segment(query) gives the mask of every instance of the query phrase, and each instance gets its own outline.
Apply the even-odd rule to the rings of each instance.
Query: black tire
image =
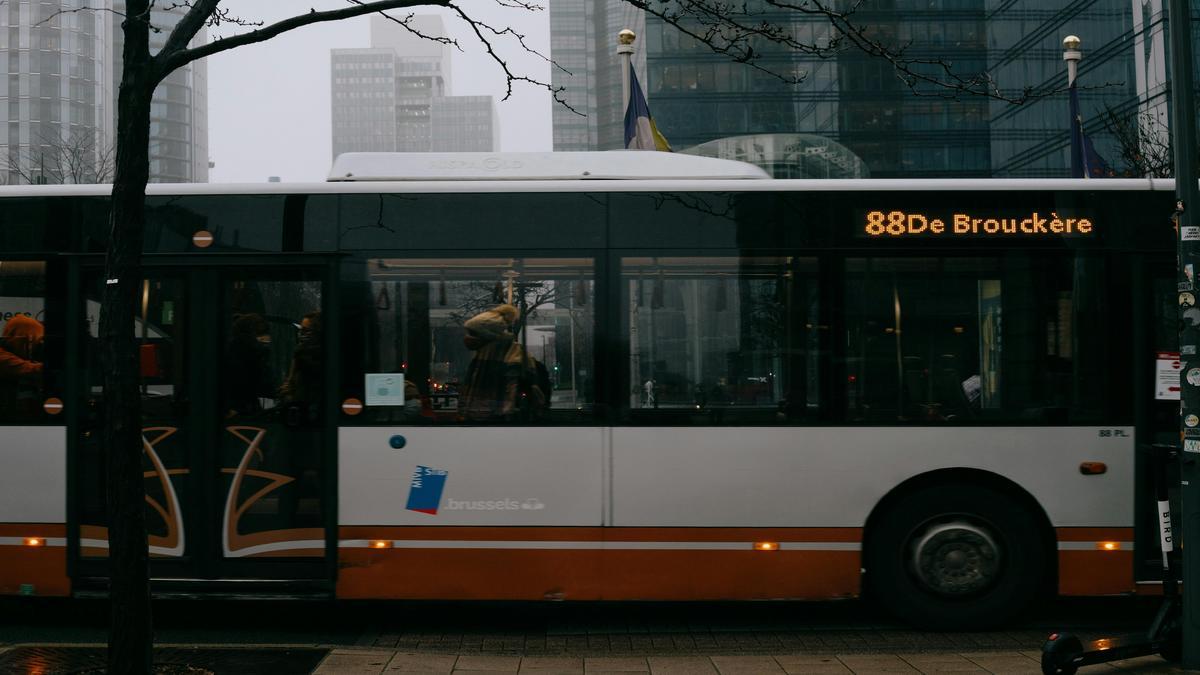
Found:
[[[984,486],[959,484],[926,488],[907,495],[888,506],[866,534],[864,557],[867,593],[887,611],[906,622],[926,629],[951,630],[976,630],[1005,624],[1028,607],[1045,588],[1048,553],[1042,522],[1023,503],[1003,491]]]

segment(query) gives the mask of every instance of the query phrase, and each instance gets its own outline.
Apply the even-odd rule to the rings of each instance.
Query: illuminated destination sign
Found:
[[[866,211],[861,221],[857,236],[871,238],[952,238],[961,237],[982,238],[1085,237],[1094,235],[1096,226],[1091,218],[1048,212],[1006,213],[961,211],[938,215],[918,212],[873,210]]]

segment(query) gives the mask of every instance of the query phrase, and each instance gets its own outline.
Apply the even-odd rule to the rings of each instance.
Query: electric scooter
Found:
[[[1100,639],[1085,643],[1076,636],[1065,632],[1052,633],[1042,646],[1041,670],[1044,675],[1072,675],[1082,666],[1115,661],[1149,655],[1158,654],[1171,661],[1178,661],[1181,655],[1182,643],[1181,627],[1182,609],[1177,578],[1171,564],[1174,548],[1166,472],[1168,462],[1177,459],[1179,453],[1175,447],[1166,445],[1151,445],[1150,450],[1159,525],[1163,576],[1163,602],[1147,632]]]

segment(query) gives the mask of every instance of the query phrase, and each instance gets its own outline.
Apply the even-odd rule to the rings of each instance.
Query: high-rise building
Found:
[[[6,74],[0,80],[0,104],[7,113],[7,122],[0,129],[0,178],[9,183],[50,182],[95,182],[96,175],[105,173],[104,161],[111,156],[114,114],[112,109],[113,75],[108,48],[111,43],[111,23],[103,3],[89,3],[100,8],[95,11],[77,11],[82,3],[77,0],[11,0],[0,6],[0,61]]]
[[[860,6],[853,19],[886,43],[904,46],[905,56],[928,60],[927,73],[936,74],[943,62],[965,77],[987,72],[1003,96],[1016,99],[1029,87],[1034,96],[1022,105],[920,83],[913,88],[899,78],[889,62],[848,47],[827,59],[763,43],[758,69],[731,61],[651,16],[639,33],[635,54],[646,60],[644,85],[656,123],[675,149],[753,161],[781,175],[852,175],[884,177],[1068,176],[1070,169],[1066,77],[1061,41],[1068,33],[1082,36],[1084,56],[1079,73],[1084,126],[1103,156],[1120,170],[1120,147],[1103,119],[1110,114],[1153,121],[1142,130],[1154,143],[1166,141],[1166,60],[1162,0],[1049,0],[885,0]],[[615,64],[615,30],[604,23],[620,0],[565,0],[551,8],[551,56],[575,76],[557,75],[555,83],[568,86],[568,100],[587,105],[587,121],[555,108],[555,149],[608,149],[623,127],[621,117],[597,111],[620,108],[620,69]],[[806,43],[821,44],[833,37],[827,20],[780,10],[758,17],[786,27]],[[771,73],[804,76],[801,84],[791,85]],[[617,86],[611,90],[597,84],[603,72]],[[595,95],[573,92],[581,79]],[[814,162],[814,152],[836,164]]]
[[[333,49],[331,56],[332,149],[334,157],[346,152],[422,152],[442,150],[463,150],[492,151],[498,147],[495,108],[491,97],[449,97],[450,64],[448,47],[442,43],[418,37],[395,22],[382,16],[373,16],[371,22],[371,48]],[[415,16],[410,24],[423,35],[438,36],[447,34],[439,16]],[[437,120],[437,114],[447,115],[445,120]]]
[[[112,180],[116,109],[123,41],[120,27],[124,0],[89,2],[78,0],[11,0],[0,7],[0,55],[9,73],[0,86],[0,105],[7,104],[8,122],[0,133],[0,175],[8,182],[82,183]],[[206,66],[200,60],[173,73],[156,89],[152,105],[150,175],[153,182],[202,182],[208,180]],[[172,28],[187,9],[181,8],[156,8],[151,19],[159,31],[151,33],[151,50],[160,48]]]
[[[432,150],[436,152],[491,152],[499,147],[499,126],[494,99],[490,96],[452,96],[435,98],[431,109],[432,129]]]
[[[647,92],[657,124],[675,148],[682,150],[728,137],[805,134],[822,137],[836,144],[850,164],[860,167],[855,175],[876,177],[985,176],[990,172],[987,99],[971,97],[915,96],[885,60],[848,47],[827,59],[786,48],[765,46],[757,68],[735,63],[660,21],[650,17],[642,47],[648,54]],[[873,27],[877,36],[906,45],[909,57],[939,59],[954,63],[960,72],[979,73],[985,68],[986,36],[982,0],[893,0],[862,6],[853,20]],[[776,9],[757,18],[784,26],[809,44],[822,44],[834,37],[827,19]],[[770,167],[801,167],[811,144],[757,142],[762,154],[749,153],[744,159]],[[798,86],[783,78],[801,76]],[[821,169],[810,177],[822,177],[828,173]]]
[[[1067,83],[1066,68],[1062,61],[1062,38],[1073,34],[1083,39],[1078,78],[1080,109],[1085,131],[1096,144],[1101,155],[1121,174],[1130,169],[1122,159],[1120,145],[1107,128],[1114,118],[1140,121],[1145,144],[1166,148],[1168,95],[1165,3],[1160,0],[1090,0],[1080,3],[1054,2],[1048,6],[1025,0],[1014,3],[986,0],[990,68],[1009,96],[1020,95],[1020,87],[1029,86],[1037,94],[1058,90],[1054,96],[1037,96],[1025,105],[1015,106],[999,101],[990,104],[990,125],[994,176],[1008,177],[1064,176],[1070,168],[1069,114],[1067,96],[1062,91]],[[1200,40],[1200,35],[1193,31],[1193,40]]]
[[[152,98],[149,154],[151,182],[207,182],[209,170],[207,112],[207,63],[202,59],[188,64],[169,74],[157,87]],[[150,49],[153,54],[162,48],[171,30],[191,7],[176,3],[161,3],[153,8],[151,16],[152,25],[159,30],[150,31]],[[124,43],[120,24],[123,19],[124,0],[114,0],[114,12],[112,16],[112,62],[116,70],[114,80],[119,86],[121,57]],[[202,44],[208,37],[202,29],[192,44]],[[114,110],[119,90],[114,86],[112,104]]]
[[[557,0],[549,5],[551,32],[551,56],[560,68],[552,68],[552,86],[565,88],[564,96],[571,110],[556,102],[552,111],[554,151],[579,151],[624,148],[622,76],[616,51],[617,34],[625,28],[641,35],[645,26],[645,14],[622,0]],[[644,83],[646,74],[646,52],[640,49],[633,56],[635,69]]]

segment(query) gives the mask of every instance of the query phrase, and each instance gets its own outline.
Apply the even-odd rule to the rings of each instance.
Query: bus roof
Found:
[[[152,184],[147,187],[147,195],[154,196],[217,195],[430,193],[595,192],[829,192],[1015,192],[1060,191],[1071,192],[1116,191],[1174,192],[1173,179],[1131,179],[848,179],[826,180],[817,179],[733,180],[672,180],[666,179],[607,181],[560,180],[546,181],[460,181],[456,180],[385,182],[263,183],[184,183]],[[111,185],[40,185],[0,186],[0,198],[33,197],[102,197],[111,194]]]
[[[770,174],[755,165],[737,161],[672,153],[636,151],[606,151],[602,152],[544,152],[498,153],[466,152],[453,153],[395,152],[344,153],[336,157],[327,181],[414,181],[573,180],[689,179],[694,180],[737,179],[770,179]]]

